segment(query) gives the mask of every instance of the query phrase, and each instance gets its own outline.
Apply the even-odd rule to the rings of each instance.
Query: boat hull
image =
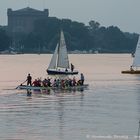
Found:
[[[136,70],[132,71],[131,70],[128,70],[120,72],[123,74],[140,74],[140,70]]]
[[[63,71],[51,70],[47,70],[47,73],[50,75],[74,75],[78,74],[78,71]]]
[[[73,86],[65,87],[39,87],[33,86],[21,85],[17,88],[19,89],[26,90],[75,90],[84,89],[88,88],[89,85],[87,84],[82,85]]]

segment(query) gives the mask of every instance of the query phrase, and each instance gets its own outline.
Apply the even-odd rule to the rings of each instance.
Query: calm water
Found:
[[[128,69],[132,62],[131,54],[101,54],[96,55],[69,55],[70,60],[80,72],[84,73],[86,81],[89,85],[89,89],[82,92],[60,93],[48,95],[38,95],[34,94],[30,97],[26,96],[26,92],[23,91],[13,90],[14,88],[25,80],[28,73],[31,73],[33,78],[43,77],[47,77],[46,71],[51,55],[8,55],[0,55],[0,94],[0,140],[76,140],[89,140],[98,139],[109,140],[107,139],[123,140],[127,139],[136,140],[138,129],[138,122],[140,118],[140,75],[125,75],[121,74],[121,70],[125,70]]]

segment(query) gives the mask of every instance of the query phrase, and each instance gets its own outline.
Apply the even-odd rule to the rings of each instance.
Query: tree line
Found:
[[[97,51],[100,53],[131,53],[135,51],[135,49],[137,42],[138,38],[138,34],[134,33],[123,32],[116,26],[112,26],[106,27],[102,26],[97,22],[93,20],[90,21],[88,25],[86,25],[82,23],[68,19],[63,19],[61,20],[55,17],[49,17],[48,19],[36,20],[34,23],[34,28],[32,32],[28,34],[20,33],[16,34],[14,38],[14,39],[8,35],[7,31],[2,26],[0,29],[0,51],[2,51],[13,48],[12,49],[18,52],[27,53],[46,53],[53,52],[58,40],[59,40],[60,30],[63,29],[65,36],[68,51],[76,51],[74,50],[84,51],[88,52],[93,53]]]

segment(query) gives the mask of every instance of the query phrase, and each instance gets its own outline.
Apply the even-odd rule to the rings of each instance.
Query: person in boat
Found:
[[[66,84],[65,86],[65,80],[63,79],[61,79],[61,88],[65,88]]]
[[[71,62],[71,70],[73,73],[74,69],[74,66]]]
[[[37,86],[38,84],[37,79],[35,79],[32,84],[33,86]]]
[[[47,83],[48,87],[51,87],[52,82],[51,84],[51,78],[48,77],[47,79]]]
[[[53,87],[58,87],[57,82],[57,80],[55,78],[52,84]]]
[[[30,74],[28,74],[27,78],[26,82],[27,80],[27,85],[28,85],[32,86],[32,78]]]
[[[38,85],[38,87],[41,87],[42,82],[41,78],[39,78],[37,79]]]
[[[72,80],[72,86],[76,86],[76,80],[75,75]]]
[[[130,66],[130,71],[134,71],[133,66]]]
[[[33,86],[40,87],[41,85],[40,80],[38,79],[39,80],[35,79],[32,84]]]
[[[57,79],[56,82],[56,87],[60,87],[61,83],[60,79]]]
[[[72,81],[72,79],[68,79],[68,86],[72,87],[73,86]]]
[[[45,87],[49,86],[47,84],[47,79],[45,78],[42,82],[42,86]]]
[[[80,77],[81,85],[85,84],[84,83],[85,78],[84,77],[83,73],[81,73]]]

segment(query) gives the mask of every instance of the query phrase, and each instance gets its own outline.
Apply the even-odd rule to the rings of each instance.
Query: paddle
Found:
[[[15,89],[18,89],[18,87],[26,82],[28,80],[25,80],[25,81],[16,87]]]

